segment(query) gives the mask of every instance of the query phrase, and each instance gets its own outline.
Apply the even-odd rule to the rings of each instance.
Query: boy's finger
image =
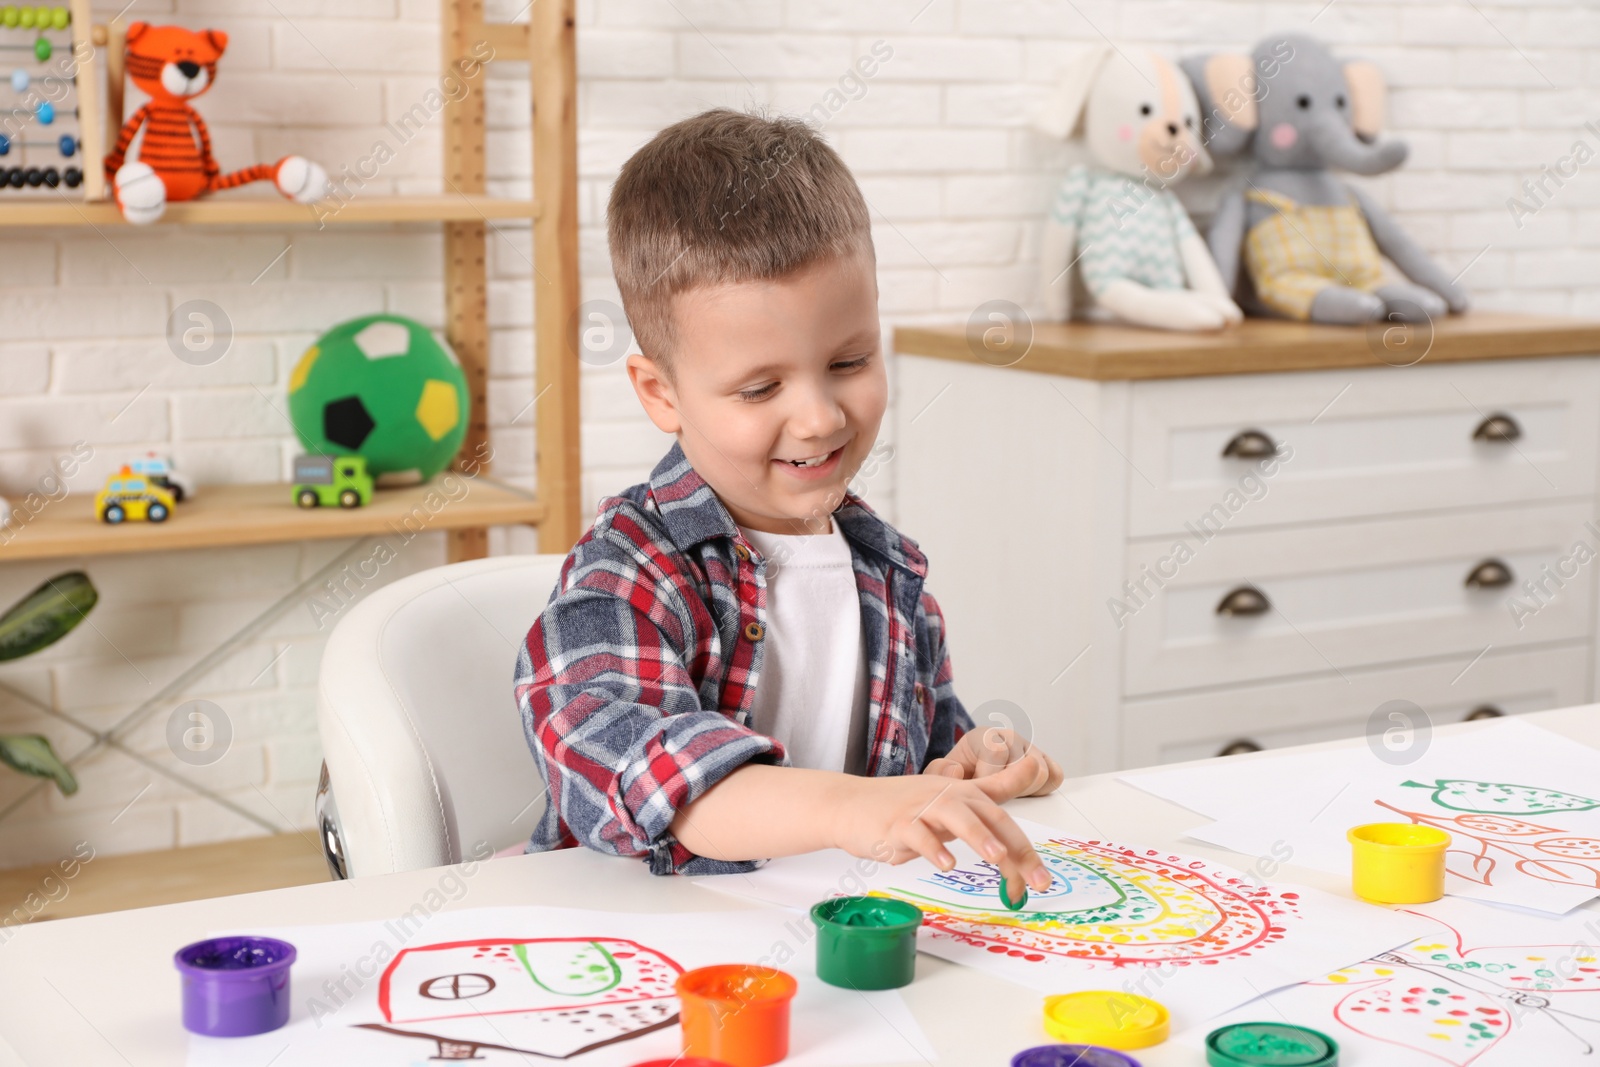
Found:
[[[964,779],[966,775],[965,770],[960,762],[949,757],[939,757],[929,762],[922,773],[959,779]]]
[[[1064,772],[1058,763],[1047,754],[1041,753],[1049,769],[1049,773],[1043,787],[1036,791],[1039,795],[1055,792],[1064,782]]]
[[[1018,796],[1031,796],[1041,791],[1049,776],[1049,768],[1042,753],[1036,748],[1019,756],[1015,765],[1027,769],[1018,771],[1019,784]]]
[[[974,782],[985,795],[998,803],[1025,795],[1039,775],[1039,767],[1030,759],[1026,758],[993,773],[975,778]]]
[[[990,827],[973,809],[970,801],[964,798],[947,796],[939,803],[931,806],[921,817],[922,821],[929,822],[950,832],[970,847],[983,859],[998,864],[1005,856],[1006,846]]]
[[[1016,779],[1008,797],[1038,795],[1054,791],[1064,778],[1060,769],[1038,746],[1019,742],[1012,762],[1003,766],[997,763],[980,763],[972,775],[976,779],[990,778],[1009,771]]]
[[[944,846],[939,836],[929,826],[919,819],[913,819],[906,825],[902,838],[902,846],[913,851],[925,858],[941,871],[949,870],[955,866],[955,858]]]
[[[974,777],[985,776],[998,772],[1013,763],[1025,750],[1026,745],[1012,730],[996,727],[978,729],[972,734],[975,756]]]
[[[1005,845],[1006,857],[998,864],[1010,885],[1022,881],[1038,893],[1050,889],[1051,877],[1026,835],[1011,816],[997,805],[979,807],[975,813]]]
[[[1054,767],[1053,761],[1041,750],[1033,746],[1025,758],[1033,762],[1038,768],[1035,779],[1026,795],[1039,795],[1051,791],[1050,780],[1053,773],[1059,773],[1058,768]]]

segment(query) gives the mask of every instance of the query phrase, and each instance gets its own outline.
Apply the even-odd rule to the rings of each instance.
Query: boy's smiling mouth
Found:
[[[790,471],[803,477],[815,477],[830,473],[837,467],[845,447],[841,445],[831,451],[797,459],[777,458],[773,462]]]

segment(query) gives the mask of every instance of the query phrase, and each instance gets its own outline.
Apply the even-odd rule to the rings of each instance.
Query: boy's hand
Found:
[[[1052,792],[1061,785],[1064,775],[1057,763],[1036,746],[1013,730],[996,727],[981,727],[965,733],[948,755],[931,761],[924,769],[924,774],[964,779],[984,779],[1003,774],[1005,783],[1016,790],[995,798],[1000,801],[1019,796],[1041,795]]]
[[[996,865],[1011,886],[1023,882],[1039,893],[1049,889],[1052,878],[1015,821],[1000,806],[1000,801],[1014,795],[1023,774],[1033,777],[1032,767],[1019,763],[1016,770],[968,780],[928,774],[885,778],[849,778],[836,810],[834,844],[858,857],[882,860],[887,850],[889,864],[901,864],[918,855],[926,858],[942,871],[951,870],[957,862],[943,843],[959,838],[985,860]]]

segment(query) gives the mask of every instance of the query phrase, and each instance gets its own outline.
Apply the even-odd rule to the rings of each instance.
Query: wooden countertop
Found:
[[[1138,327],[1081,322],[1035,324],[1030,344],[1025,328],[1006,342],[986,348],[982,334],[965,326],[902,326],[894,332],[896,352],[993,365],[1094,380],[1128,380],[1383,366],[1408,366],[1417,363],[1600,354],[1600,320],[1490,312],[1471,312],[1415,327],[1379,322],[1366,327],[1319,325],[1279,320],[1249,319],[1234,328],[1213,333],[1170,332]]]

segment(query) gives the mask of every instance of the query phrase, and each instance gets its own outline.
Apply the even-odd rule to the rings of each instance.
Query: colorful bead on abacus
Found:
[[[18,188],[43,185],[54,188],[62,184],[69,188],[77,188],[83,181],[82,171],[76,167],[67,167],[60,171],[54,167],[38,168],[34,167],[26,168],[18,166],[0,171],[0,187],[11,187]]]
[[[42,101],[30,108],[22,108],[0,109],[0,113],[4,113],[8,110],[11,115],[32,117],[42,124],[47,125],[53,123],[58,114],[54,104],[48,101]],[[65,113],[75,116],[79,113],[76,107],[68,109]]]
[[[10,44],[0,45],[0,49],[7,50],[27,50],[32,51],[36,59],[42,63],[48,61],[53,53],[53,45],[49,39],[41,36],[32,45]]]
[[[15,141],[4,135],[0,135],[0,157],[8,154],[13,146],[42,148],[47,147],[55,147],[63,157],[70,158],[75,155],[80,146],[76,138],[71,135],[63,135],[55,141]]]
[[[0,9],[0,24],[7,28],[65,29],[70,25],[71,17],[69,8],[44,6],[32,7],[18,7],[14,5],[7,5]]]

